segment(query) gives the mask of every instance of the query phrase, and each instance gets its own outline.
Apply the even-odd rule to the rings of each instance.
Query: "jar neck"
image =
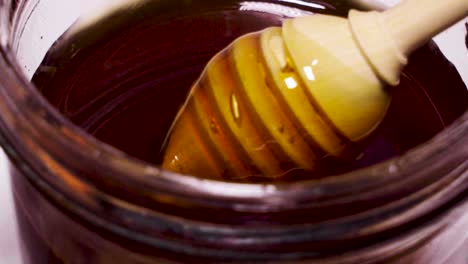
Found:
[[[325,179],[288,184],[238,184],[204,180],[169,172],[137,160],[96,140],[72,124],[56,111],[25,78],[10,47],[17,40],[6,38],[13,27],[7,18],[0,13],[1,24],[0,39],[2,46],[0,61],[1,74],[0,89],[0,127],[2,143],[11,160],[37,189],[60,207],[71,212],[84,222],[143,244],[158,245],[206,254],[218,251],[221,246],[227,249],[221,253],[235,258],[240,250],[251,257],[276,257],[278,252],[286,253],[294,247],[306,248],[303,257],[330,253],[337,248],[346,251],[362,248],[383,237],[394,236],[401,231],[421,232],[428,236],[437,231],[438,225],[432,227],[428,224],[447,214],[452,207],[463,200],[462,195],[468,187],[467,172],[468,119],[468,112],[434,139],[401,157],[358,171]],[[414,231],[416,221],[424,223],[422,229]],[[269,256],[262,250],[267,248],[276,253]],[[0,4],[0,12],[10,12]],[[185,241],[196,241],[191,247]]]

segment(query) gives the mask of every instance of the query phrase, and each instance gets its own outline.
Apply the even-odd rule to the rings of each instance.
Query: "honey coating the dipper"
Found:
[[[353,158],[359,154],[357,143],[373,131],[381,121],[390,101],[390,94],[382,85],[365,61],[356,60],[358,65],[345,65],[328,50],[331,44],[314,39],[328,32],[315,31],[313,37],[299,31],[304,27],[332,19],[336,30],[346,31],[345,19],[317,15],[309,18],[286,21],[283,28],[275,27],[241,37],[211,60],[200,78],[194,85],[187,101],[176,119],[166,146],[163,168],[186,174],[201,175],[208,178],[241,180],[253,177],[280,178],[292,170],[322,171],[321,160],[327,156],[348,159]],[[301,52],[297,45],[306,45],[313,52]],[[351,35],[344,33],[347,41],[354,45]],[[340,76],[333,76],[334,72],[339,72]],[[333,73],[328,69],[333,65]]]
[[[259,33],[239,38],[229,48],[213,58],[194,87],[186,107],[179,115],[169,140],[163,167],[186,174],[199,175],[215,179],[219,177],[234,179],[253,177],[279,178],[294,169],[316,170],[320,168],[320,157],[329,155],[340,158],[349,158],[348,146],[368,137],[382,121],[390,104],[391,95],[385,84],[397,85],[410,53],[425,43],[438,33],[466,16],[468,12],[468,3],[464,0],[451,0],[446,4],[431,0],[407,0],[384,12],[350,10],[348,19],[326,15],[316,15],[299,17],[285,21],[281,28],[271,28]],[[433,16],[438,18],[434,23],[427,25],[425,18]],[[418,10],[425,5],[421,15],[413,16],[414,10]]]
[[[343,31],[343,19],[336,17],[335,29],[324,30],[288,15],[296,13],[285,7],[285,15],[226,7],[224,2],[216,2],[224,12],[207,12],[186,7],[182,18],[177,8],[177,19],[161,19],[152,12],[145,16],[131,14],[132,20],[118,25],[114,17],[78,34],[70,31],[51,48],[32,80],[45,98],[73,123],[104,143],[150,165],[203,178],[243,182],[291,182],[337,175],[372,165],[402,154],[430,139],[467,110],[468,93],[458,74],[433,44],[423,47],[409,62],[397,87],[379,87],[367,68],[343,63],[343,58],[349,58],[351,49],[344,49],[339,44],[350,44],[349,32],[341,39],[328,38],[330,42],[322,43],[328,37]],[[325,8],[325,13],[345,16],[347,8],[337,10]],[[330,16],[312,15],[307,18],[317,20]],[[330,64],[340,71],[328,72]],[[193,90],[189,91],[195,80],[200,77]],[[231,44],[229,47],[214,57],[215,53]],[[369,85],[355,85],[365,80]],[[285,22],[283,18],[293,18],[292,22]],[[363,114],[368,118],[357,118]]]

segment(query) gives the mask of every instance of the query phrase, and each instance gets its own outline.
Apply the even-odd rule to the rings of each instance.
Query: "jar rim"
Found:
[[[33,151],[37,151],[29,166],[34,170],[55,168],[59,169],[46,180],[51,185],[61,189],[71,198],[79,200],[83,203],[90,202],[86,195],[98,193],[102,196],[112,198],[116,205],[123,202],[145,208],[152,208],[151,203],[216,208],[227,208],[242,213],[266,213],[283,212],[292,210],[325,207],[331,204],[348,204],[353,201],[357,201],[400,194],[400,187],[410,184],[415,184],[421,188],[417,194],[407,197],[386,211],[406,208],[432,195],[431,191],[439,191],[448,186],[456,190],[445,197],[438,197],[439,205],[445,203],[447,199],[462,192],[466,186],[462,185],[457,187],[453,184],[468,175],[450,175],[440,178],[439,172],[458,169],[467,171],[468,119],[467,111],[453,123],[433,138],[402,155],[368,167],[339,175],[293,183],[274,183],[270,184],[250,183],[234,183],[203,179],[164,170],[154,165],[136,159],[96,139],[69,121],[45,100],[35,88],[22,74],[13,54],[7,45],[1,49],[0,67],[4,68],[4,79],[1,83],[0,99],[6,101],[0,108],[3,116],[0,125],[4,140],[3,144],[10,155],[31,156]],[[406,217],[379,228],[389,228],[423,213],[423,211],[413,212]],[[71,191],[77,186],[85,188],[85,192],[78,194]],[[148,200],[140,201],[134,199],[137,194],[148,196]],[[457,168],[447,168],[448,164],[458,164]],[[431,170],[438,168],[431,173],[427,173],[429,163]],[[101,175],[95,171],[107,172]],[[428,210],[437,204],[424,208]],[[131,206],[126,210],[133,210]]]

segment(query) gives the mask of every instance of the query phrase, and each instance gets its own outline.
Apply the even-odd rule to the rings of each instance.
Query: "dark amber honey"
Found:
[[[142,14],[113,25],[108,21],[76,35],[69,33],[50,50],[34,77],[33,81],[48,100],[73,122],[101,140],[139,159],[159,165],[163,157],[163,143],[178,111],[184,102],[192,84],[200,74],[206,63],[212,56],[240,35],[278,24],[293,10],[283,7],[282,14],[254,11],[227,5],[222,12],[193,10],[173,17],[153,17],[141,10],[134,13]],[[386,118],[371,138],[356,145],[362,152],[355,160],[340,160],[326,156],[320,159],[320,170],[312,172],[301,170],[292,170],[281,179],[286,181],[325,176],[344,172],[377,163],[404,152],[426,141],[443,129],[467,109],[468,93],[458,74],[439,52],[435,44],[429,44],[414,53],[407,68],[402,76],[400,85],[394,88],[394,97]],[[330,8],[311,10],[341,15],[346,12],[342,10]],[[246,181],[263,181],[269,178],[249,177]]]

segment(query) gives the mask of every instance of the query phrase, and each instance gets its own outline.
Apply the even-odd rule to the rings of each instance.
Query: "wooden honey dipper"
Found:
[[[313,15],[286,20],[282,27],[274,27],[240,37],[228,47],[213,57],[198,80],[193,86],[187,101],[175,120],[166,143],[163,165],[165,169],[206,178],[240,180],[252,177],[280,178],[288,172],[297,168],[310,171],[320,169],[320,158],[328,155],[340,158],[349,158],[356,154],[352,150],[352,144],[365,138],[377,127],[384,117],[391,100],[391,91],[385,84],[398,85],[399,76],[411,52],[435,35],[468,15],[468,0],[407,0],[384,12],[362,12],[351,9],[348,19],[327,15]]]

